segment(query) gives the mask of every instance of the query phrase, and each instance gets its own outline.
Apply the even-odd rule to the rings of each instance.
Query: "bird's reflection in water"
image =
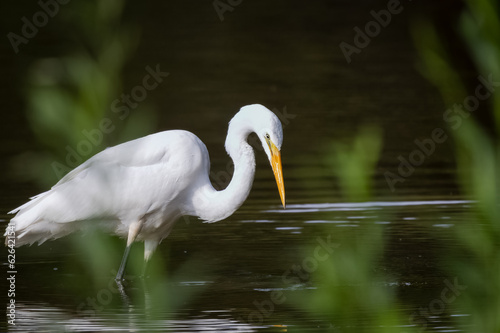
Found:
[[[37,303],[31,304],[21,303],[17,305],[16,326],[10,326],[8,332],[29,332],[33,331],[40,332],[134,332],[170,331],[177,332],[181,331],[242,332],[257,332],[256,328],[246,323],[237,321],[229,317],[229,313],[223,312],[222,314],[228,317],[217,316],[212,313],[204,313],[196,317],[183,319],[169,319],[166,313],[164,318],[158,317],[151,319],[136,311],[132,307],[130,312],[109,316],[105,313],[91,317],[81,318],[71,312],[55,306],[44,303]]]

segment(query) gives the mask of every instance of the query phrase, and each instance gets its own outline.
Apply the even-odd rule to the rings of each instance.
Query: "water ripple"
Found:
[[[289,204],[285,210],[281,209],[274,209],[264,210],[265,213],[307,213],[320,212],[343,211],[356,211],[377,210],[386,207],[426,206],[455,205],[467,207],[476,202],[468,200],[432,200],[428,201],[383,201],[365,202],[343,203],[325,203],[303,204]]]

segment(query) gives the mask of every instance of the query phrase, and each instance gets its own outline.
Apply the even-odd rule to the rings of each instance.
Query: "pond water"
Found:
[[[304,245],[313,246],[342,229],[365,228],[372,224],[382,225],[388,241],[383,260],[377,268],[391,273],[393,279],[381,282],[381,287],[390,289],[398,294],[404,305],[401,309],[408,317],[407,326],[412,327],[417,321],[412,321],[410,315],[429,307],[429,303],[441,297],[442,290],[447,287],[446,267],[436,253],[456,246],[449,240],[456,223],[468,223],[463,217],[473,203],[461,200],[429,200],[425,201],[396,201],[352,203],[291,204],[286,210],[251,202],[226,221],[213,224],[203,224],[195,221],[179,222],[175,232],[163,243],[155,257],[156,264],[166,266],[167,273],[157,280],[130,275],[122,290],[115,285],[114,278],[123,244],[105,238],[107,249],[113,253],[114,266],[95,272],[88,268],[95,258],[86,258],[89,252],[71,245],[82,241],[95,244],[104,239],[88,235],[68,238],[36,247],[18,249],[16,286],[17,324],[10,331],[165,331],[182,332],[205,331],[272,332],[295,331],[298,326],[304,331],[323,331],[333,324],[319,319],[314,321],[293,301],[294,293],[319,288],[310,280],[307,272],[293,269],[306,264],[305,258],[311,258],[311,251],[301,249]],[[455,328],[452,317],[468,315],[452,309],[438,314],[420,316],[434,332],[447,332]],[[282,292],[278,302],[269,304],[275,292]],[[142,246],[136,244],[137,256],[141,256]],[[342,239],[338,249],[334,245],[334,251],[342,251]],[[308,272],[314,273],[314,264]]]
[[[311,250],[332,235],[341,250],[344,241],[334,235],[355,236],[355,231],[375,225],[382,227],[387,241],[378,269],[392,278],[378,283],[398,296],[401,316],[408,319],[400,330],[425,326],[435,332],[460,332],[454,318],[469,315],[454,307],[421,315],[454,279],[448,275],[443,253],[455,251],[454,230],[457,224],[468,225],[469,210],[474,204],[461,196],[456,183],[451,139],[434,145],[433,153],[392,188],[385,178],[386,171],[397,174],[401,161],[418,148],[414,141],[428,139],[435,128],[446,128],[441,116],[445,108],[434,90],[417,71],[417,58],[408,29],[410,18],[417,13],[439,11],[416,3],[404,3],[405,9],[348,64],[338,45],[343,41],[353,43],[355,26],[362,26],[371,19],[369,11],[383,9],[387,2],[359,1],[324,1],[309,5],[296,1],[243,1],[221,20],[210,2],[158,2],[148,5],[130,4],[126,11],[127,19],[141,26],[141,41],[123,76],[126,91],[142,80],[145,67],[159,65],[171,75],[148,96],[148,102],[158,108],[154,131],[181,128],[194,132],[206,143],[211,155],[214,182],[223,187],[229,160],[223,149],[227,123],[242,104],[261,103],[279,113],[284,126],[283,166],[288,208],[282,209],[272,172],[262,151],[257,151],[257,172],[252,192],[243,206],[231,217],[216,224],[204,224],[193,218],[181,220],[154,255],[145,280],[140,280],[132,263],[127,281],[121,288],[114,283],[114,272],[118,267],[125,242],[98,232],[85,235],[74,235],[38,246],[19,248],[16,253],[16,326],[7,326],[4,317],[0,321],[11,332],[171,331],[176,332],[271,332],[316,331],[343,332],[343,328],[319,316],[310,316],[293,295],[323,287],[299,268],[306,264],[314,272]],[[4,112],[5,126],[0,136],[3,167],[0,177],[0,218],[5,226],[9,218],[8,212],[45,189],[15,175],[11,162],[19,153],[42,150],[22,112],[27,105],[21,94],[22,74],[14,85],[2,79],[2,99],[12,112]],[[358,203],[346,202],[328,158],[333,154],[332,143],[350,142],[362,125],[376,125],[383,129],[383,147],[374,177],[373,201]],[[7,72],[19,71],[34,58],[54,56],[50,46],[59,29],[50,25],[2,65]],[[27,8],[19,7],[4,24],[15,30]],[[140,267],[142,244],[136,244],[131,254]],[[7,279],[1,279],[2,298],[7,303]],[[11,54],[10,45],[1,46],[3,54]],[[418,312],[418,324],[410,315]]]

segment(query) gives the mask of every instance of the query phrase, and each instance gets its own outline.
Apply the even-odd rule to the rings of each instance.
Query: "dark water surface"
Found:
[[[175,304],[159,306],[154,298],[156,282],[131,276],[121,294],[114,283],[114,272],[119,262],[120,243],[108,248],[115,253],[116,265],[97,273],[98,282],[92,281],[92,272],[85,268],[93,258],[84,258],[87,252],[77,249],[69,243],[82,241],[74,237],[32,248],[18,250],[17,301],[17,326],[11,331],[22,331],[46,329],[50,331],[164,331],[168,329],[175,332],[210,331],[274,332],[293,331],[297,325],[322,332],[333,324],[321,320],[311,321],[292,300],[295,293],[319,287],[293,268],[302,265],[313,254],[299,249],[305,244],[313,246],[318,244],[318,238],[326,240],[325,225],[331,234],[349,228],[367,228],[369,223],[382,224],[389,240],[383,262],[377,268],[392,273],[392,280],[383,282],[381,286],[396,291],[403,303],[401,312],[408,315],[407,325],[411,326],[410,314],[429,307],[429,303],[439,298],[449,279],[444,272],[446,265],[435,255],[444,249],[453,249],[454,244],[448,240],[456,223],[466,223],[465,214],[471,202],[455,200],[428,200],[424,201],[392,201],[388,202],[291,204],[285,212],[277,206],[268,206],[251,202],[226,221],[214,224],[188,223],[180,222],[175,231],[160,247],[155,259],[166,263],[168,272],[164,278],[169,292],[160,295]],[[447,311],[426,319],[434,331],[448,332],[455,327],[452,321],[453,316],[464,316],[468,314]],[[269,308],[269,302],[276,291],[284,292],[280,298],[286,301]],[[83,236],[83,242],[96,242],[92,236]],[[137,245],[137,255],[141,256],[142,247]],[[178,299],[187,300],[176,305]],[[338,286],[349,289],[354,286]]]
[[[177,128],[193,131],[206,143],[211,155],[214,181],[221,184],[229,160],[223,149],[227,123],[240,106],[258,102],[282,113],[284,141],[282,156],[288,209],[282,210],[272,173],[264,154],[257,150],[257,171],[253,189],[246,203],[229,219],[215,224],[202,224],[193,218],[180,221],[152,258],[165,280],[142,281],[134,274],[120,291],[113,280],[125,242],[102,234],[76,235],[38,246],[19,248],[16,254],[16,326],[7,327],[12,332],[164,331],[181,332],[285,332],[301,325],[309,330],[342,332],[342,328],[320,318],[311,318],[292,300],[295,293],[319,288],[312,280],[293,271],[295,266],[302,265],[319,239],[339,230],[366,228],[372,224],[382,225],[388,241],[379,269],[387,272],[393,279],[381,283],[398,295],[407,327],[414,325],[409,316],[438,298],[450,277],[446,275],[447,263],[442,261],[442,252],[454,251],[453,233],[456,225],[469,223],[467,217],[471,204],[457,190],[450,141],[439,144],[428,158],[392,190],[383,175],[387,171],[398,173],[399,155],[407,159],[416,146],[413,140],[429,138],[434,128],[446,128],[441,116],[445,109],[436,92],[416,70],[417,55],[408,30],[409,19],[420,12],[433,13],[439,9],[419,3],[402,2],[405,9],[348,64],[338,45],[343,41],[353,44],[354,28],[371,20],[370,11],[385,8],[387,1],[318,1],[313,3],[278,1],[243,1],[220,20],[210,1],[158,2],[148,5],[130,4],[125,16],[141,26],[141,42],[124,75],[126,91],[143,79],[145,67],[159,65],[171,75],[148,96],[148,102],[157,106],[158,114],[155,131]],[[10,161],[19,153],[40,149],[22,112],[27,105],[22,96],[24,66],[34,59],[56,55],[65,45],[53,44],[59,28],[52,22],[14,57],[8,43],[3,41],[2,116],[5,122],[1,132],[0,217],[5,226],[8,212],[45,189],[15,176]],[[348,142],[365,123],[382,127],[384,144],[374,179],[374,201],[363,203],[349,203],[342,197],[329,160],[332,142]],[[438,332],[460,332],[453,319],[468,314],[449,309],[425,318],[428,329]],[[93,266],[92,250],[76,244],[103,244],[112,265]],[[6,31],[18,29],[20,18],[33,10],[17,6],[2,25]],[[1,297],[7,299],[8,284],[1,278]],[[142,244],[136,244],[134,257],[141,257]],[[278,293],[282,297],[269,308],[269,300]]]

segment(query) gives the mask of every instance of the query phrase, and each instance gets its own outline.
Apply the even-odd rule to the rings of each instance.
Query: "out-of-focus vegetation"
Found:
[[[300,298],[299,302],[303,308],[311,313],[313,317],[319,316],[329,322],[331,332],[401,332],[401,327],[408,325],[408,320],[401,312],[395,294],[397,283],[391,284],[392,279],[381,266],[385,240],[384,233],[384,225],[376,223],[382,216],[364,218],[362,225],[356,228],[338,228],[332,223],[327,224],[323,231],[339,248],[325,260],[318,260],[318,268],[313,273],[313,279],[317,284],[317,288],[312,292],[305,292]],[[374,127],[362,129],[351,145],[335,145],[330,160],[332,167],[336,174],[344,197],[351,201],[370,201],[371,195],[373,172],[378,160],[382,144],[380,131]]]
[[[118,108],[113,108],[113,101],[120,100],[123,92],[122,77],[124,67],[133,54],[139,40],[139,33],[137,28],[122,23],[122,13],[125,2],[120,0],[88,1],[73,3],[53,19],[68,30],[65,37],[73,42],[66,43],[73,46],[53,57],[36,60],[29,69],[26,83],[27,109],[27,116],[33,132],[40,145],[38,152],[23,155],[16,161],[14,169],[28,178],[37,181],[44,189],[55,183],[66,173],[106,147],[150,132],[152,128],[152,113],[146,101],[124,117],[123,113],[116,112]]]
[[[364,127],[353,141],[352,146],[348,146],[338,143],[334,144],[333,149],[334,150],[329,159],[330,164],[335,171],[344,197],[350,201],[366,201],[370,199],[372,194],[372,178],[374,170],[378,161],[382,145],[381,134],[379,129],[374,127]]]
[[[28,178],[39,183],[42,188],[50,188],[65,174],[106,147],[151,133],[154,129],[153,123],[154,113],[146,100],[124,111],[127,101],[122,99],[126,88],[122,84],[125,65],[133,55],[139,41],[138,29],[121,21],[125,2],[121,0],[71,2],[55,19],[67,29],[66,45],[73,45],[59,55],[35,61],[30,69],[26,84],[27,116],[33,132],[40,146],[37,152],[22,155],[15,163],[14,168]],[[71,243],[81,254],[81,260],[70,262],[60,271],[81,271],[81,274],[61,275],[61,285],[77,299],[82,301],[75,311],[79,317],[97,317],[106,316],[106,307],[126,307],[142,320],[154,319],[156,314],[173,313],[176,307],[185,302],[190,294],[175,286],[177,282],[185,280],[185,275],[195,269],[199,272],[202,267],[201,263],[189,261],[168,279],[166,271],[167,259],[154,256],[147,267],[145,281],[138,278],[144,273],[143,247],[136,243],[129,258],[126,273],[127,278],[134,282],[116,286],[114,279],[125,245],[124,241],[98,231],[88,230],[85,236],[80,234],[67,237],[63,244]],[[137,78],[137,84],[143,84],[143,76]]]
[[[462,118],[459,126],[450,126],[448,131],[453,139],[456,153],[459,180],[465,197],[474,201],[469,218],[475,222],[466,226],[455,223],[456,239],[464,250],[459,253],[441,253],[443,262],[452,263],[449,275],[456,278],[460,287],[460,296],[446,307],[466,315],[458,317],[456,324],[471,332],[500,332],[500,111],[500,15],[497,3],[490,0],[466,0],[466,7],[461,15],[457,34],[461,36],[478,73],[483,79],[473,84],[472,92],[453,66],[453,54],[447,50],[438,30],[429,20],[417,20],[413,27],[413,34],[421,59],[420,70],[438,88],[446,105],[462,104],[475,98],[478,102],[477,110],[469,112],[465,106],[456,116]],[[365,219],[363,227],[346,231],[339,228],[324,230],[339,246],[337,251],[319,265],[313,277],[318,283],[318,289],[303,296],[299,303],[316,316],[320,315],[331,323],[331,332],[400,332],[423,331],[426,327],[409,325],[414,323],[401,313],[394,293],[387,285],[391,278],[380,271],[379,263],[384,249],[383,227]],[[358,136],[351,147],[337,147],[331,158],[345,198],[351,201],[365,201],[370,199],[371,176],[380,148],[380,135],[366,131]],[[481,126],[472,112],[488,113],[491,128],[487,130]],[[481,93],[489,96],[482,100],[477,98],[477,87],[482,84]]]
[[[466,46],[470,57],[477,71],[481,77],[492,82],[490,86],[482,89],[481,94],[488,96],[479,101],[477,110],[471,112],[465,111],[460,126],[449,130],[454,139],[460,179],[464,193],[476,202],[470,217],[473,221],[474,228],[456,224],[457,236],[465,253],[453,254],[444,259],[455,263],[454,273],[467,288],[456,304],[472,316],[464,318],[464,327],[469,327],[469,332],[500,332],[500,134],[500,28],[500,15],[498,2],[491,0],[468,0],[459,21],[459,34]],[[426,21],[421,21],[415,25],[414,34],[417,46],[421,56],[423,73],[440,91],[444,100],[448,105],[465,103],[466,98],[478,100],[476,90],[471,91],[455,72],[453,61],[454,54],[447,50],[438,30]],[[490,119],[487,131],[477,120],[479,118]],[[476,88],[484,82],[478,81],[471,86]]]

